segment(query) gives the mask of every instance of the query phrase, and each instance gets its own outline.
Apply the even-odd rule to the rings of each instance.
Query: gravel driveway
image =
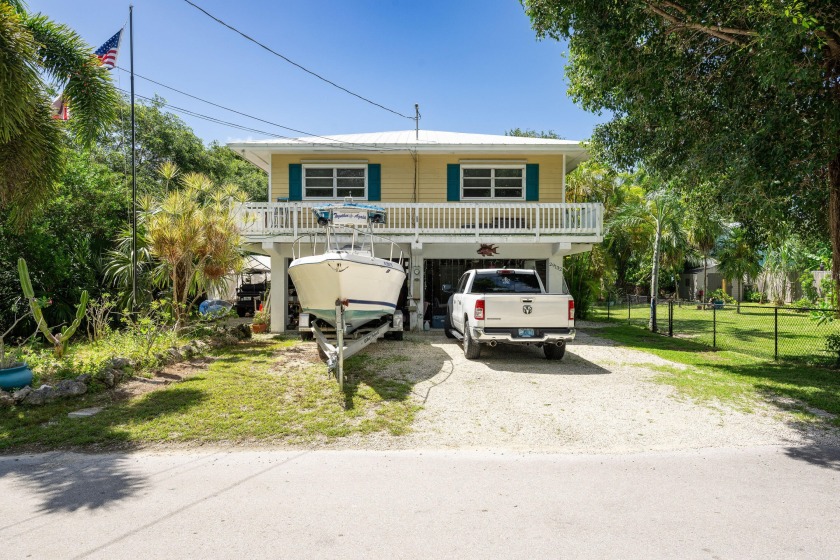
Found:
[[[459,449],[583,453],[613,453],[717,447],[837,443],[837,433],[809,432],[781,410],[768,406],[751,413],[743,413],[721,404],[695,402],[679,396],[673,387],[654,381],[656,365],[681,366],[646,353],[622,347],[593,335],[580,332],[562,361],[548,361],[539,348],[511,346],[483,347],[481,360],[466,361],[460,344],[437,333],[408,334],[403,342],[381,341],[365,350],[368,355],[382,358],[400,353],[410,359],[388,366],[392,374],[414,379],[413,396],[424,405],[411,434],[399,437],[384,435],[350,438],[329,447],[381,449]]]

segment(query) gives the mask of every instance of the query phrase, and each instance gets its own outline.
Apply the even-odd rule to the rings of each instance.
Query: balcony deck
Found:
[[[591,203],[497,203],[489,202],[403,203],[375,202],[388,211],[387,223],[373,226],[375,233],[392,238],[396,241],[466,241],[480,238],[484,240],[503,239],[516,242],[553,241],[595,243],[603,241],[603,205]],[[269,203],[246,203],[238,210],[238,218],[243,235],[248,242],[271,240],[281,242],[290,241],[302,235],[322,231],[311,211],[311,207],[323,205],[325,202],[273,202]]]

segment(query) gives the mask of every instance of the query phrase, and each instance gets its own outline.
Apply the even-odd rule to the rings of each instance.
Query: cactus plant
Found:
[[[35,297],[26,261],[22,258],[18,259],[18,271],[22,289],[25,297],[29,303],[30,309],[37,323],[38,328],[49,342],[53,344],[55,353],[59,357],[63,356],[69,339],[73,336],[85,315],[89,295],[86,290],[82,292],[80,302],[77,307],[74,321],[68,326],[62,327],[61,332],[55,334],[50,331],[42,312],[42,306]]]

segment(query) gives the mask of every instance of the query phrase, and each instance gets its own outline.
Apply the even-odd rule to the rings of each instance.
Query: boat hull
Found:
[[[337,251],[315,256],[305,257],[292,261],[289,268],[289,274],[295,286],[302,311],[334,326],[336,321],[335,312],[336,300],[346,300],[350,303],[345,310],[345,321],[348,331],[352,331],[365,324],[394,314],[406,275],[399,264],[375,257]]]

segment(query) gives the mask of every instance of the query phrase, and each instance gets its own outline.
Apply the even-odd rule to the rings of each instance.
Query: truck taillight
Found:
[[[569,300],[568,314],[568,318],[570,322],[574,321],[575,306],[573,298]]]
[[[475,302],[474,314],[474,318],[478,320],[484,320],[485,314],[485,300],[480,299]]]

